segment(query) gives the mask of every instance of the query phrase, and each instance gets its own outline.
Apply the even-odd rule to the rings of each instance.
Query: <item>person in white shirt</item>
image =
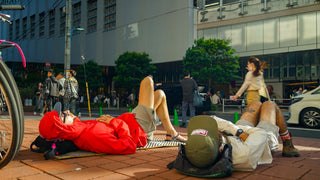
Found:
[[[247,104],[249,104],[254,101],[260,101],[259,89],[262,87],[263,74],[264,62],[259,61],[259,59],[255,57],[251,56],[248,61],[247,67],[248,71],[245,77],[245,80],[241,87],[233,98],[234,101],[238,99],[244,92],[247,88],[247,94],[246,101],[247,99]]]
[[[186,144],[186,156],[191,163],[198,167],[205,168],[209,168],[217,159],[223,148],[226,143],[231,144],[232,148],[232,162],[234,170],[239,171],[252,171],[256,169],[257,165],[262,164],[271,164],[273,159],[272,156],[272,152],[278,150],[279,144],[278,139],[279,133],[283,143],[282,156],[287,157],[296,157],[300,156],[300,151],[293,146],[291,135],[288,131],[284,117],[282,115],[281,111],[275,103],[271,101],[267,101],[262,104],[260,101],[255,101],[249,104],[240,119],[236,124],[213,115],[214,116],[207,116],[203,115],[192,118],[189,122],[188,128],[193,126],[191,124],[204,125],[193,130],[188,130],[188,140]],[[214,138],[206,139],[206,141],[199,142],[202,137],[215,135],[219,138]],[[211,130],[215,129],[213,133]]]
[[[219,93],[220,95],[220,91],[217,91],[211,98],[211,103],[214,104],[221,104],[220,98]]]

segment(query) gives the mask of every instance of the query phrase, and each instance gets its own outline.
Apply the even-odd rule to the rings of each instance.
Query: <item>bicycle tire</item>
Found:
[[[4,61],[0,61],[0,70],[2,73],[3,71],[5,76],[8,81],[10,88],[14,96],[14,98],[16,101],[18,112],[16,112],[18,116],[18,120],[19,130],[20,133],[18,134],[19,136],[18,138],[19,142],[17,147],[17,151],[19,151],[19,149],[22,143],[24,134],[24,114],[21,97],[19,91],[18,87],[15,80]]]
[[[18,90],[14,88],[15,82],[10,78],[11,74],[4,63],[1,63],[3,61],[0,61],[0,87],[1,93],[3,93],[7,105],[9,118],[1,118],[0,127],[1,136],[0,140],[5,139],[5,141],[0,144],[1,146],[0,168],[5,166],[14,158],[20,147],[22,142],[23,132],[21,128],[24,125],[21,125],[21,110],[20,110],[22,106],[19,102],[20,95],[15,97],[17,91]],[[9,128],[9,130],[6,129]],[[22,132],[22,137],[21,135]]]

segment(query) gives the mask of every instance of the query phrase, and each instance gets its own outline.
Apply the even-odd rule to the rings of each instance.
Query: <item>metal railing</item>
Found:
[[[221,108],[223,113],[224,112],[226,111],[226,108],[237,108],[241,110],[241,114],[247,105],[245,99],[238,99],[235,101],[234,101],[230,99],[222,99],[222,105],[221,103],[222,108]],[[271,99],[271,101],[273,101],[277,104],[280,109],[288,109],[291,103],[291,99]]]

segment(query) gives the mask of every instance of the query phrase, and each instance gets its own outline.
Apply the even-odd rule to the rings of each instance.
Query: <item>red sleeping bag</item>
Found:
[[[109,124],[93,120],[81,121],[76,117],[72,125],[65,124],[61,121],[56,111],[52,111],[45,114],[45,116],[41,120],[39,126],[39,131],[41,136],[49,140],[57,139],[72,140],[79,149],[98,153],[119,154],[130,154],[135,153],[137,147],[142,147],[146,145],[147,141],[147,135],[141,127],[135,120],[135,115],[131,113],[125,113],[116,118],[112,119]]]

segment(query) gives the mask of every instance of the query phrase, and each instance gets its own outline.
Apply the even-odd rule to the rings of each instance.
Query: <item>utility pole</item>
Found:
[[[66,10],[65,8],[66,13],[65,30],[65,63],[64,65],[65,77],[68,78],[68,73],[66,73],[70,71],[70,60],[71,40],[71,33],[72,9],[72,0],[66,0]]]

